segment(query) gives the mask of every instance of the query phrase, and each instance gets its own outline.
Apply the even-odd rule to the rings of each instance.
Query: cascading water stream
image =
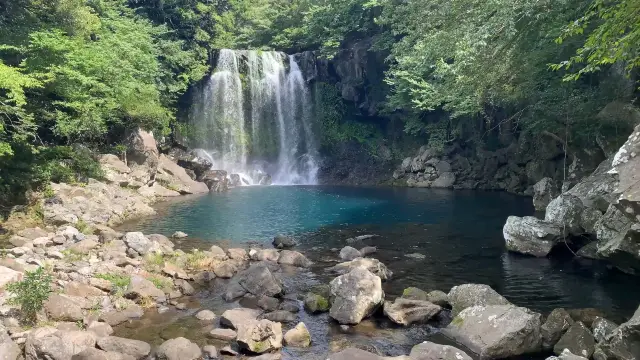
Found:
[[[318,171],[316,142],[313,133],[311,96],[302,72],[294,57],[277,52],[221,50],[214,72],[209,78],[201,93],[196,94],[190,116],[190,122],[195,128],[194,145],[203,149],[209,154],[215,168],[241,174],[244,183],[253,184],[264,183],[265,173],[272,174],[272,183],[281,185],[298,184],[316,184]]]

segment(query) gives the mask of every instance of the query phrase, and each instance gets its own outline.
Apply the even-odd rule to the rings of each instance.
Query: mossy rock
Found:
[[[426,301],[428,300],[428,293],[418,288],[412,287],[408,287],[410,288],[407,288],[403,291],[402,298],[413,300],[417,300]]]
[[[304,302],[304,307],[307,312],[312,313],[318,313],[325,312],[329,311],[330,305],[329,301],[324,297],[320,295],[312,293],[308,293],[305,297]]]

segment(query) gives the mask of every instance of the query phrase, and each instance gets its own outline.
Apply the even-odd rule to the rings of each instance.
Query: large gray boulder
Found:
[[[220,324],[229,327],[235,330],[239,328],[242,323],[249,322],[257,319],[262,313],[261,311],[252,309],[244,308],[233,309],[227,310],[221,315]]]
[[[566,349],[560,354],[561,355],[549,357],[545,360],[588,360],[587,358],[573,354],[570,350]]]
[[[602,317],[597,317],[593,322],[591,328],[595,339],[597,343],[604,341],[609,335],[615,331],[618,326],[617,324],[609,320]]]
[[[198,345],[183,337],[168,340],[161,344],[156,351],[156,356],[157,360],[193,360],[200,359],[202,355],[201,349]]]
[[[550,178],[549,177],[545,177],[534,185],[533,188],[534,193],[533,198],[533,202],[534,208],[538,211],[544,211],[552,200],[558,196],[560,191],[557,183]]]
[[[303,322],[300,322],[292,329],[286,332],[284,336],[284,341],[287,346],[294,347],[305,348],[310,346],[311,342],[311,336],[306,326]]]
[[[360,257],[362,257],[362,255],[359,250],[356,249],[350,246],[344,246],[346,247],[342,248],[339,254],[341,260],[346,261],[350,261]]]
[[[395,323],[407,326],[413,323],[425,323],[438,314],[439,314],[442,309],[441,307],[430,302],[426,301],[405,299],[406,298],[397,298],[393,303],[388,301],[384,302],[384,314],[391,319]]]
[[[498,359],[541,351],[541,337],[540,333],[541,315],[528,309],[509,305],[491,305],[489,306],[474,306],[465,309],[456,316],[451,323],[443,332],[447,336],[460,343],[479,355],[480,359]]]
[[[452,307],[452,315],[456,315],[466,308],[474,306],[501,305],[510,305],[509,301],[490,287],[490,286],[482,284],[463,284],[452,288],[448,295],[448,300]]]
[[[123,338],[113,336],[109,336],[98,339],[97,343],[97,347],[103,350],[116,352],[132,356],[136,359],[141,359],[145,358],[149,355],[151,348],[149,344],[142,341]]]
[[[554,353],[558,355],[562,354],[565,349],[568,349],[571,353],[588,358],[590,358],[595,349],[595,340],[589,329],[581,322],[579,320],[572,325],[554,346]]]
[[[19,345],[18,345],[7,335],[3,336],[0,336],[0,359],[5,360],[17,360],[22,355],[22,351]]]
[[[611,261],[619,270],[631,274],[640,274],[640,224],[634,223],[627,229],[608,242],[598,244],[597,255],[601,258]]]
[[[463,351],[452,346],[436,344],[436,343],[426,341],[413,347],[409,356],[409,360],[473,360],[470,356]]]
[[[554,199],[547,207],[545,217],[545,221],[556,224],[565,229],[570,233],[577,235],[581,233],[582,229],[580,225],[581,221],[581,216],[584,209],[584,206],[581,200],[576,196],[569,194],[563,194]]]
[[[568,329],[575,323],[568,312],[563,308],[555,308],[549,315],[541,328],[542,342],[543,348],[546,350],[551,350]]]
[[[296,246],[297,242],[292,237],[284,235],[277,235],[276,237],[275,235],[273,242],[272,241],[273,246],[279,249],[291,248]]]
[[[124,235],[123,240],[128,247],[136,252],[141,255],[144,255],[148,253],[152,246],[152,242],[147,238],[145,237],[143,233],[139,232],[129,232]]]
[[[636,360],[640,358],[640,306],[630,320],[622,324],[604,339],[605,340],[598,344],[594,353],[594,360]]]
[[[156,287],[152,282],[140,276],[136,275],[131,277],[131,280],[124,294],[127,298],[139,300],[149,298],[157,302],[162,302],[166,301],[166,297],[164,292]]]
[[[247,350],[251,352],[260,354],[281,348],[283,339],[282,328],[280,323],[264,319],[262,320],[251,320],[240,324],[237,330],[237,342],[241,349]]]
[[[381,278],[362,268],[355,268],[351,272],[340,276],[331,281],[330,285],[331,301],[330,316],[341,324],[356,324],[360,323],[362,319],[371,315],[384,301],[384,292],[382,291]]]
[[[54,293],[50,295],[44,304],[44,309],[50,319],[58,321],[69,321],[73,322],[81,320],[84,318],[82,307],[78,303],[66,296]]]
[[[254,263],[247,269],[241,272],[236,275],[237,282],[248,292],[256,296],[261,296],[263,295],[272,297],[279,296],[283,293],[283,288],[279,281],[270,270],[268,265],[264,263]]]
[[[26,340],[24,353],[26,360],[38,360],[42,359],[55,360],[69,360],[73,356],[71,348],[66,345],[64,340],[57,336],[58,329],[48,327],[38,328],[30,332]]]
[[[279,264],[292,266],[305,268],[310,267],[312,263],[307,257],[300,253],[296,251],[286,250],[282,250],[278,259]]]
[[[503,234],[507,250],[515,252],[540,257],[544,257],[548,255],[551,250],[560,240],[564,239],[565,232],[561,226],[554,223],[538,219],[530,216],[525,217],[509,216],[503,228]]]
[[[383,280],[387,280],[391,278],[393,274],[383,263],[376,259],[370,258],[358,258],[351,261],[341,263],[327,269],[328,271],[337,273],[338,274],[344,274],[348,273],[354,269],[358,268],[365,269],[378,276]]]

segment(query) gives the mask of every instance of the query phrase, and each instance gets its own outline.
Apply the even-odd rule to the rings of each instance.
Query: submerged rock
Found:
[[[344,246],[346,247],[342,248],[339,255],[341,260],[346,261],[350,261],[360,257],[362,257],[362,255],[359,250],[356,249],[350,246]]]
[[[503,234],[507,250],[533,256],[542,257],[547,256],[551,250],[560,240],[564,239],[564,229],[559,225],[529,216],[525,217],[509,216],[503,228]]]
[[[311,266],[312,262],[309,260],[302,254],[298,252],[294,251],[286,250],[281,251],[278,259],[278,263],[280,264],[306,268]]]
[[[588,358],[590,358],[595,349],[595,340],[592,334],[586,326],[581,322],[578,321],[571,325],[566,332],[554,346],[554,354],[560,355],[565,349],[569,349],[571,353],[579,355]]]
[[[456,315],[466,308],[474,306],[501,305],[510,305],[509,301],[490,287],[490,286],[482,284],[463,284],[452,288],[447,296],[448,300],[452,307],[452,315]]]
[[[298,244],[297,243],[292,237],[283,235],[277,235],[276,237],[275,235],[273,242],[273,246],[279,249],[291,248],[296,246]]]
[[[356,324],[360,323],[362,319],[371,315],[384,301],[384,292],[382,291],[381,278],[362,268],[356,268],[347,274],[342,275],[331,281],[330,285],[332,302],[330,310],[330,316],[341,324]]]
[[[304,300],[304,307],[308,312],[313,313],[319,313],[329,311],[330,305],[329,300],[322,296],[317,294],[311,293],[306,293]]]
[[[252,309],[244,308],[239,308],[235,309],[227,310],[221,315],[220,324],[229,327],[235,330],[237,330],[242,323],[248,322],[257,319],[262,313],[261,311]]]
[[[391,319],[395,323],[407,326],[413,323],[425,323],[438,314],[443,309],[439,306],[431,303],[431,302],[419,300],[411,300],[402,298],[398,298],[392,303],[388,301],[384,303],[384,314]]]
[[[451,323],[443,332],[447,336],[464,345],[484,359],[498,359],[541,351],[541,338],[540,333],[541,315],[528,309],[509,305],[491,305],[489,306],[475,306],[466,308],[455,317]]]
[[[286,332],[284,336],[284,341],[287,346],[298,347],[309,347],[311,343],[311,336],[306,326],[303,322],[300,322],[292,329]]]

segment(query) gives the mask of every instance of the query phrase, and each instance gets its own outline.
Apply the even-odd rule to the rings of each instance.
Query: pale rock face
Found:
[[[384,292],[382,291],[381,278],[362,268],[355,268],[350,272],[336,278],[330,283],[332,304],[330,310],[330,316],[341,324],[357,324],[370,315],[384,302]]]

